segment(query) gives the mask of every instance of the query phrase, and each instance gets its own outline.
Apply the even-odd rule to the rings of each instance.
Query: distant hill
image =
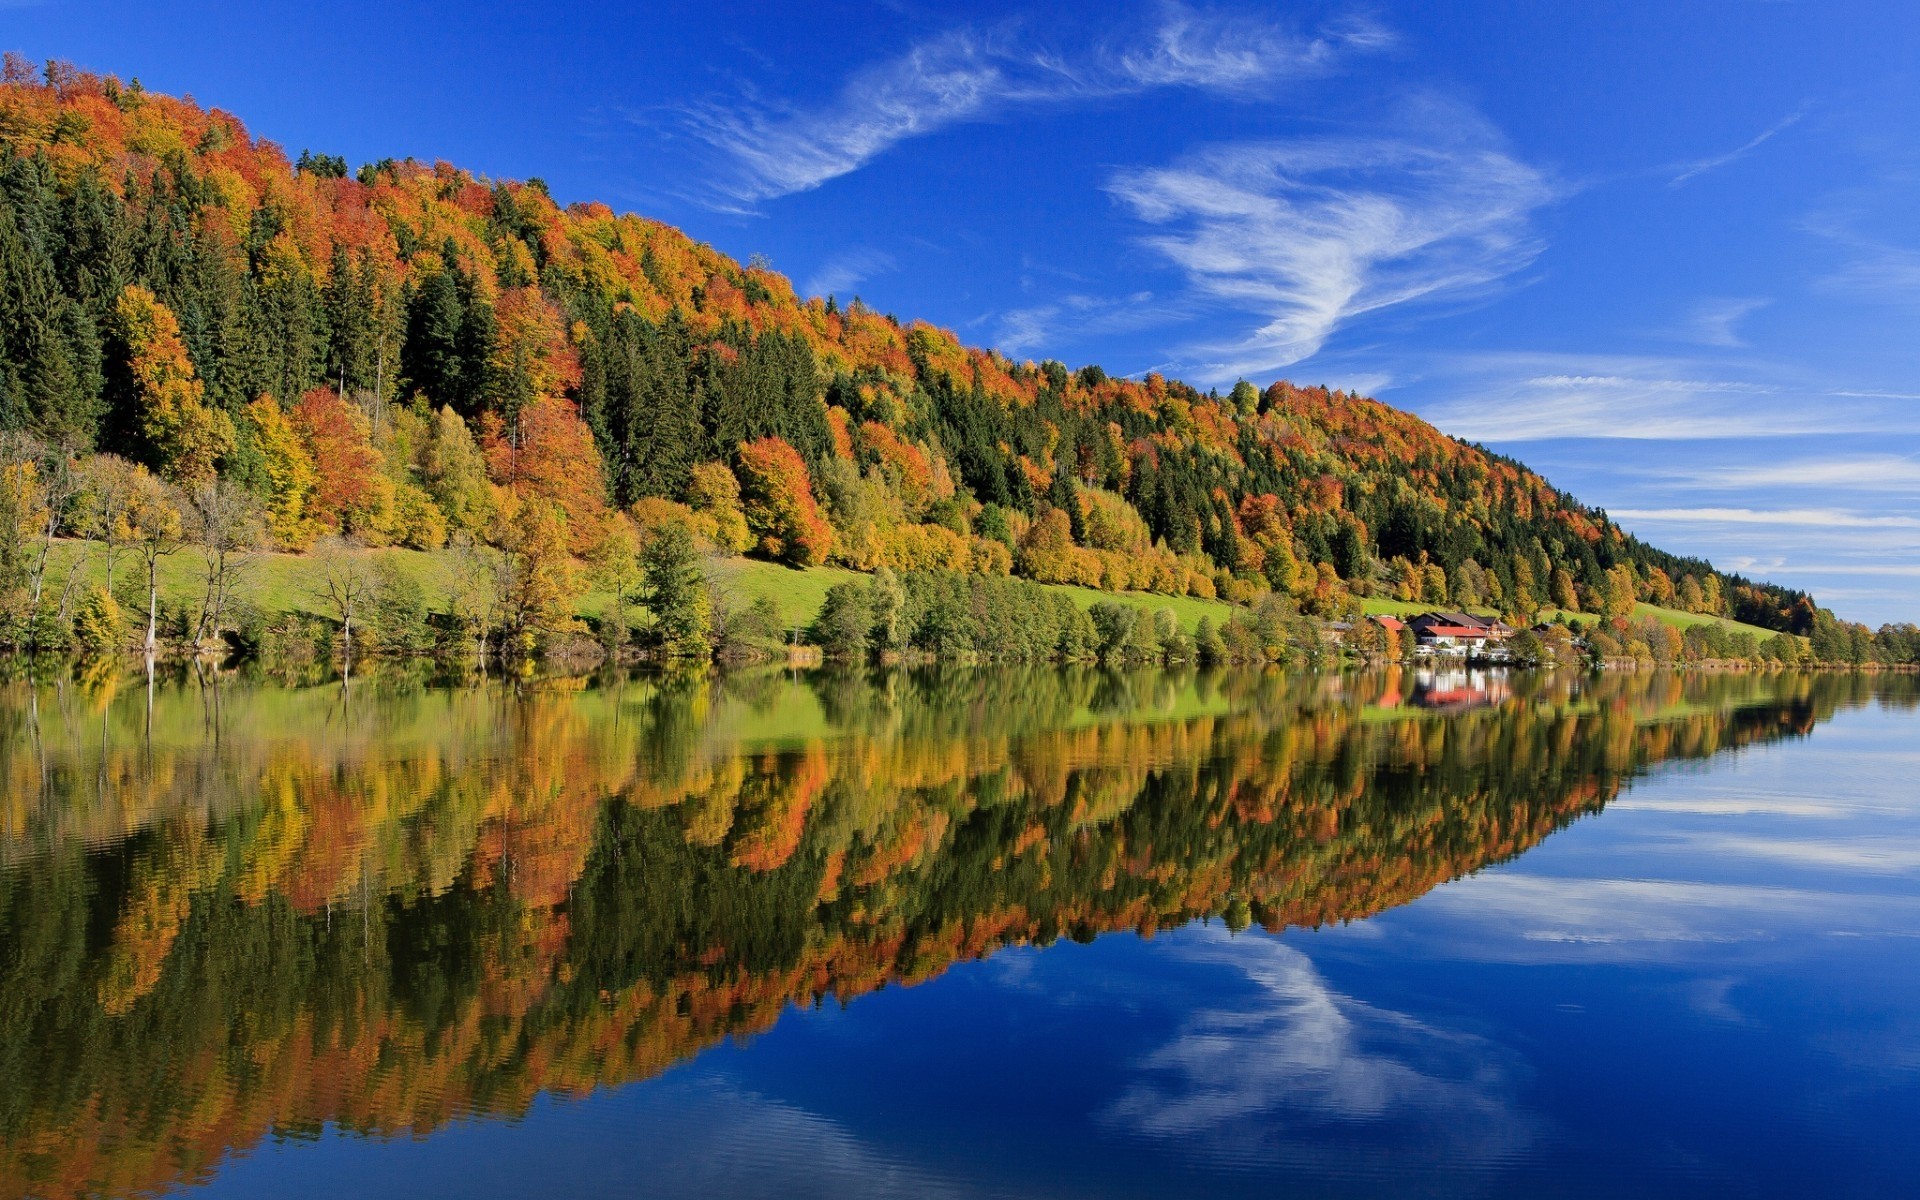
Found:
[[[180,478],[213,469],[252,488],[273,509],[275,536],[294,549],[325,532],[425,546],[463,527],[486,537],[488,486],[554,500],[583,554],[619,512],[640,523],[728,511],[726,466],[746,488],[747,532],[707,520],[718,544],[808,563],[1008,571],[1047,581],[1244,599],[1279,588],[1311,610],[1337,611],[1353,593],[1527,611],[1548,604],[1599,612],[1641,600],[1804,633],[1815,610],[1806,594],[1740,578],[1644,544],[1522,466],[1370,398],[1280,382],[1215,395],[1156,375],[1133,381],[963,345],[951,332],[828,298],[802,298],[767,265],[743,265],[659,222],[589,203],[560,208],[539,180],[490,182],[448,164],[387,160],[359,167],[255,139],[234,116],[55,63],[41,69],[10,55],[0,91],[0,427],[84,451],[112,452]]]

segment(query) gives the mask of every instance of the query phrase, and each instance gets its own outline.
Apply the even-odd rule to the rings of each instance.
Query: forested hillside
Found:
[[[337,535],[366,544],[567,546],[580,559],[676,525],[710,547],[796,563],[1011,573],[1042,581],[1249,600],[1269,590],[1290,593],[1307,612],[1339,612],[1353,594],[1491,607],[1525,617],[1544,604],[1613,614],[1640,600],[1802,633],[1813,625],[1806,595],[1741,579],[1641,543],[1528,470],[1369,398],[1279,382],[1210,394],[1156,375],[1134,381],[964,346],[948,331],[828,298],[802,298],[770,267],[741,264],[663,224],[596,204],[557,205],[541,182],[487,182],[446,163],[380,161],[357,168],[321,152],[291,158],[228,114],[54,63],[40,69],[10,55],[0,93],[0,418],[11,472],[0,505],[12,526],[126,520],[108,501],[156,485],[233,491],[258,507],[273,543],[294,550]],[[72,487],[49,480],[73,465]]]

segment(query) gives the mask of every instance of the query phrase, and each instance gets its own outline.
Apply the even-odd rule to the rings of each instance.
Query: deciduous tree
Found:
[[[833,534],[813,495],[807,467],[793,447],[782,439],[769,437],[739,446],[739,473],[746,520],[762,554],[800,566],[814,566],[824,562],[832,546]]]
[[[119,334],[125,348],[139,426],[152,451],[155,463],[168,479],[194,484],[213,478],[218,460],[234,448],[234,430],[227,416],[207,405],[204,389],[187,354],[174,313],[147,289],[130,283],[120,295],[115,306]]]

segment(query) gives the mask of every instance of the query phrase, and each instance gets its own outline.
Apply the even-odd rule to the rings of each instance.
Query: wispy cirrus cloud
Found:
[[[869,247],[855,247],[833,255],[802,285],[801,294],[813,296],[839,295],[849,293],[864,280],[892,271],[897,263],[891,254]]]
[[[1158,24],[1123,47],[1100,45],[1064,52],[1036,45],[1021,29],[961,27],[922,41],[897,57],[856,72],[826,104],[805,108],[740,99],[696,105],[683,114],[689,131],[721,154],[723,161],[714,184],[714,207],[744,207],[812,189],[857,169],[902,142],[963,123],[992,120],[1015,110],[1101,100],[1172,88],[1192,88],[1231,94],[1325,72],[1344,56],[1378,49],[1391,39],[1378,27],[1354,20],[1305,35],[1273,22],[1167,5]]]
[[[1807,108],[1803,105],[1748,141],[1730,151],[1678,165],[1678,171],[1669,181],[1669,187],[1679,187],[1692,179],[1741,159],[1782,132],[1796,124],[1806,115]]]
[[[1871,301],[1907,305],[1920,304],[1920,252],[1898,246],[1861,240],[1853,243],[1857,257],[1820,279],[1817,285],[1822,292]]]
[[[1517,159],[1483,118],[1456,105],[1428,98],[1403,110],[1390,132],[1217,145],[1166,167],[1122,170],[1108,182],[1109,193],[1155,230],[1142,240],[1184,273],[1195,292],[1221,306],[1262,317],[1261,324],[1235,341],[1192,347],[1196,373],[1216,380],[1255,375],[1311,357],[1345,323],[1370,312],[1415,301],[1465,297],[1485,290],[1531,263],[1544,246],[1529,217],[1562,192],[1548,174]]]
[[[1426,413],[1435,424],[1452,435],[1483,442],[1520,442],[1567,438],[1604,438],[1644,440],[1817,433],[1823,423],[1816,415],[1787,412],[1758,426],[1728,424],[1730,415],[1778,393],[1774,387],[1749,382],[1642,372],[1627,373],[1543,372],[1490,383],[1489,388]]]
[[[1710,298],[1699,301],[1690,307],[1678,335],[1680,339],[1702,345],[1721,348],[1741,348],[1747,344],[1738,333],[1738,325],[1753,313],[1766,306],[1770,301],[1764,298]]]
[[[1375,1007],[1332,988],[1306,954],[1277,940],[1246,939],[1230,946],[1218,934],[1189,932],[1188,958],[1242,972],[1253,986],[1250,995],[1195,1004],[1179,1032],[1139,1061],[1135,1077],[1101,1115],[1102,1123],[1204,1152],[1213,1161],[1234,1157],[1236,1146],[1267,1160],[1298,1164],[1343,1157],[1352,1139],[1363,1139],[1387,1173],[1418,1175],[1439,1154],[1451,1163],[1507,1160],[1539,1135],[1537,1119],[1517,1104],[1526,1069],[1511,1049],[1469,1032],[1430,1025],[1401,1012]]]
[[[1795,575],[1861,576],[1895,578],[1920,578],[1920,563],[1854,563],[1829,561],[1798,563],[1770,561],[1765,568],[1772,574]],[[1737,560],[1728,560],[1735,570],[1746,570],[1750,564]],[[1822,587],[1822,595],[1838,594],[1835,590]],[[1911,592],[1902,590],[1899,595],[1910,599]],[[1877,591],[1869,594],[1877,595],[1888,594]]]
[[[1427,383],[1447,398],[1421,407],[1422,414],[1449,434],[1480,442],[1511,443],[1580,438],[1648,441],[1749,439],[1863,433],[1882,435],[1920,433],[1920,414],[1889,396],[1824,387],[1818,380],[1758,363],[1715,363],[1680,357],[1519,353],[1476,354],[1434,364]]]
[[[1005,353],[1016,355],[1042,353],[1059,338],[1062,330],[1070,327],[1076,335],[1128,333],[1155,327],[1167,320],[1174,305],[1157,302],[1153,292],[1139,291],[1117,299],[1072,292],[1042,304],[1003,311],[997,315],[994,331],[994,344]]]
[[[1659,474],[1676,486],[1706,490],[1743,490],[1789,488],[1839,489],[1849,491],[1920,493],[1920,462],[1911,456],[1889,455],[1847,455],[1841,456],[1664,471]]]
[[[1816,290],[1826,295],[1861,302],[1889,304],[1902,307],[1920,305],[1920,250],[1865,230],[1886,223],[1883,215],[1876,223],[1874,211],[1886,208],[1886,199],[1870,188],[1856,190],[1804,219],[1804,230],[1841,248],[1846,260],[1814,282]],[[1903,203],[1911,191],[1911,184],[1901,179],[1898,191]]]
[[[1776,527],[1810,527],[1824,529],[1920,529],[1920,517],[1866,514],[1834,508],[1760,509],[1729,507],[1700,507],[1702,508],[1614,509],[1611,514],[1615,519],[1667,523],[1748,524]]]

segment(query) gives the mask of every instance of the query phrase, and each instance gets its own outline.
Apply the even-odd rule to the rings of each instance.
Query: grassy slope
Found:
[[[862,573],[836,568],[794,569],[773,563],[743,558],[707,559],[708,574],[743,602],[771,596],[788,626],[809,625],[833,584],[868,579]],[[250,562],[241,593],[271,615],[293,612],[323,613],[310,563],[296,555],[265,554]],[[1189,633],[1205,615],[1219,625],[1231,616],[1233,607],[1221,601],[1131,593],[1114,594],[1064,585],[1048,585],[1084,609],[1103,599],[1173,612]],[[359,552],[374,558],[400,563],[419,577],[430,607],[441,607],[448,592],[449,554],[389,548]],[[176,604],[196,602],[201,592],[202,559],[189,547],[162,559],[159,576],[163,601]],[[1734,621],[1642,604],[1635,615],[1651,616],[1681,629],[1711,621],[1749,632],[1762,641],[1774,632]],[[64,585],[68,566],[83,552],[80,543],[56,544],[48,573],[47,589],[56,593]],[[1364,612],[1409,616],[1437,606],[1370,597],[1363,602]],[[124,593],[125,583],[140,576],[144,568],[136,555],[124,551],[116,558],[115,577]],[[80,576],[82,587],[104,580],[104,557],[96,546],[87,552]],[[603,594],[589,591],[581,606],[583,614],[598,616],[608,600]],[[1565,615],[1593,624],[1594,615],[1570,612]],[[1542,617],[1551,621],[1556,610],[1547,610]]]
[[[772,598],[788,626],[807,626],[819,610],[829,588],[838,583],[868,579],[865,574],[837,568],[793,569],[778,564],[743,558],[712,558],[705,563],[709,575],[743,603],[765,596]],[[309,561],[295,554],[263,554],[250,561],[240,593],[272,616],[288,613],[322,614],[326,609],[316,594],[318,582]],[[1050,588],[1068,595],[1083,609],[1104,598],[1152,609],[1171,608],[1187,631],[1192,631],[1203,614],[1221,623],[1233,612],[1222,602],[1141,594],[1110,594],[1084,588],[1061,586]],[[449,553],[387,548],[359,551],[370,558],[402,564],[420,580],[430,607],[442,607],[448,594],[450,574]],[[184,548],[161,560],[158,576],[163,604],[197,603],[202,591],[202,558],[195,549]],[[55,593],[65,585],[68,567],[84,552],[81,543],[63,542],[54,547],[46,586]],[[134,553],[123,551],[115,559],[116,590],[125,595],[129,582],[142,578],[145,567]],[[104,556],[98,546],[87,549],[79,577],[81,588],[104,581]],[[605,594],[590,590],[580,605],[583,615],[598,616],[609,600]]]
[[[298,612],[320,614],[324,608],[316,594],[318,580],[309,561],[293,554],[262,554],[246,564],[239,594],[271,614]],[[203,592],[203,559],[196,549],[183,548],[161,559],[157,575],[163,604],[196,604]],[[56,595],[66,584],[69,567],[84,554],[79,575],[80,589],[105,582],[105,560],[101,547],[63,541],[52,549],[46,588]],[[446,555],[395,548],[359,551],[370,558],[401,562],[420,579],[430,607],[443,605],[448,591]],[[137,554],[124,550],[114,557],[115,592],[125,595],[130,583],[143,590],[145,565]]]
[[[798,570],[767,562],[742,558],[709,559],[710,575],[742,599],[750,600],[763,595],[772,597],[788,625],[806,625],[820,609],[828,589],[838,582],[867,580],[867,575],[834,567]],[[1191,632],[1203,615],[1211,617],[1217,626],[1231,615],[1233,608],[1224,602],[1136,593],[1107,593],[1096,590],[1062,585],[1047,585],[1050,590],[1068,595],[1082,610],[1103,599],[1151,609],[1172,609],[1184,630]]]
[[[1716,623],[1734,630],[1745,630],[1761,641],[1776,636],[1776,632],[1722,617],[1690,613],[1643,603],[1636,606],[1635,618],[1654,618],[1682,630],[1698,624]],[[1384,614],[1405,617],[1444,607],[1438,605],[1408,602],[1385,598],[1368,598],[1363,601],[1363,611],[1368,614]],[[1560,616],[1579,620],[1589,627],[1600,620],[1596,615],[1568,610],[1546,609],[1540,613],[1540,620],[1551,621]],[[1473,612],[1491,615],[1491,609],[1477,608]]]

